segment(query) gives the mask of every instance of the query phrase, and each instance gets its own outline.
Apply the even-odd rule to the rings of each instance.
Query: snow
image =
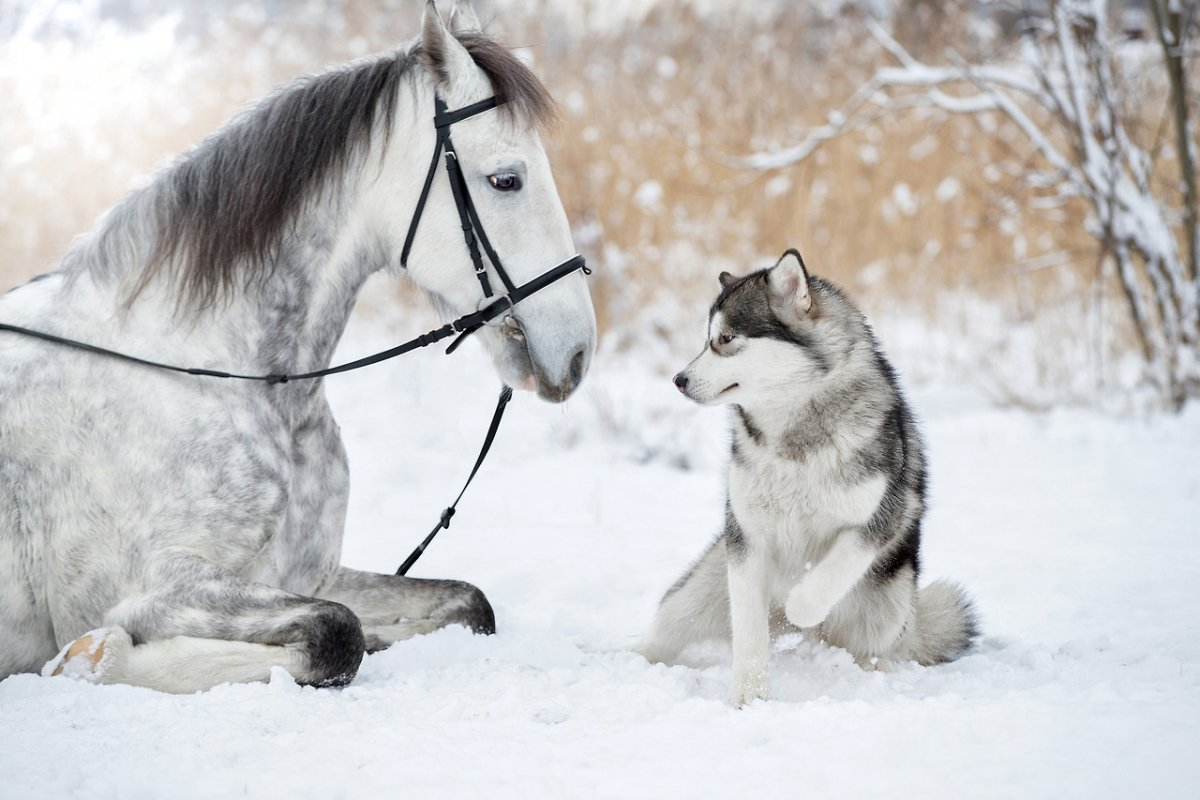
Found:
[[[935,191],[935,197],[940,202],[945,203],[957,197],[961,196],[963,187],[961,181],[951,175],[943,179],[938,185]]]
[[[664,194],[662,185],[657,181],[650,180],[642,183],[633,194],[633,202],[644,211],[653,212],[661,208],[662,199]]]
[[[1174,416],[1122,418],[1068,408],[1040,415],[997,408],[950,384],[917,386],[911,394],[929,441],[933,484],[923,552],[925,577],[962,581],[978,602],[985,634],[976,652],[950,665],[864,673],[845,652],[790,636],[778,643],[772,657],[772,699],[738,711],[726,704],[731,659],[723,647],[698,648],[677,666],[649,665],[627,650],[648,623],[658,598],[718,529],[725,413],[689,405],[669,385],[670,368],[654,370],[605,352],[578,397],[558,408],[518,394],[492,453],[453,521],[413,570],[413,576],[462,577],[484,587],[497,611],[499,634],[476,638],[458,627],[408,641],[366,658],[356,682],[340,691],[298,687],[282,670],[266,685],[223,686],[191,697],[20,674],[0,683],[0,797],[394,797],[769,797],[874,795],[889,797],[1191,797],[1200,775],[1200,621],[1200,544],[1200,406]],[[423,536],[464,480],[488,420],[498,384],[477,344],[446,358],[431,350],[328,382],[349,445],[354,483],[344,561],[359,568],[391,571]],[[384,347],[429,320],[385,321],[356,316],[339,358]],[[681,366],[692,353],[670,354]]]

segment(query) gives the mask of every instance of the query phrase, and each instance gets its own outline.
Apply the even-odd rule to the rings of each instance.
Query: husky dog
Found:
[[[849,651],[863,667],[886,667],[889,661],[913,660],[926,665],[952,660],[968,649],[977,629],[971,604],[959,587],[940,580],[918,591],[918,552],[926,486],[923,444],[894,373],[860,312],[834,284],[808,273],[797,250],[788,250],[774,267],[742,277],[720,274],[721,292],[711,309],[707,343],[700,355],[673,379],[679,391],[698,403],[731,405],[733,434],[724,531],[662,598],[652,632],[637,649],[650,661],[672,660],[690,641],[733,638],[733,702],[736,706],[766,696],[770,634],[801,628]]]

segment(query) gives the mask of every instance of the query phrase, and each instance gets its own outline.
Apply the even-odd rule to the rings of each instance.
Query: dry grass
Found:
[[[619,324],[675,306],[695,311],[713,295],[718,270],[744,271],[766,265],[788,246],[799,246],[811,268],[846,285],[874,315],[886,316],[900,306],[970,331],[970,315],[945,300],[968,293],[992,300],[1010,324],[1032,323],[1051,337],[1060,335],[1064,319],[1084,320],[1095,299],[1096,251],[1076,206],[1041,208],[1022,182],[1029,149],[996,119],[950,119],[916,111],[833,142],[802,166],[778,173],[749,174],[724,166],[722,157],[787,145],[822,120],[883,60],[858,25],[799,12],[763,21],[699,16],[666,3],[639,24],[573,36],[559,20],[512,13],[497,26],[509,44],[523,45],[563,107],[564,126],[550,148],[559,186],[580,247],[599,268],[593,282],[602,329],[653,330],[653,326]],[[114,45],[112,31],[79,48],[39,41],[0,51],[0,107],[17,110],[0,121],[0,231],[0,289],[52,267],[72,237],[168,157],[202,137],[242,105],[295,74],[396,45],[417,29],[414,8],[394,2],[347,2],[338,15],[301,14],[283,21],[245,11],[195,40],[150,32]],[[1126,347],[1116,300],[1109,303],[1103,347],[1117,353]],[[1050,347],[1038,349],[1047,381],[1065,368]],[[1098,287],[1115,299],[1115,289],[1102,280]]]
[[[559,96],[586,98],[557,151],[560,186],[577,219],[598,219],[609,244],[636,254],[642,270],[671,272],[655,256],[673,242],[689,238],[718,260],[731,259],[749,268],[793,245],[802,248],[811,266],[861,292],[882,291],[910,302],[948,287],[1001,295],[1049,287],[1032,267],[1056,253],[1075,264],[1085,264],[1094,245],[1081,228],[1081,208],[1033,209],[1021,178],[1030,159],[1027,147],[995,118],[947,119],[937,112],[911,112],[888,119],[878,127],[831,142],[812,159],[793,169],[757,175],[724,167],[719,156],[786,145],[817,124],[877,65],[874,59],[850,64],[831,53],[870,49],[840,29],[824,52],[788,45],[805,40],[803,23],[745,31],[738,41],[693,21],[674,28],[688,32],[672,43],[654,32],[645,37],[662,45],[644,64],[630,58],[621,70],[590,81],[586,51],[554,74],[565,76]],[[649,180],[662,186],[662,204],[640,204],[638,190]],[[724,45],[723,57],[689,58],[692,51],[715,52]],[[727,58],[742,58],[738,72],[726,70]],[[666,78],[654,63],[663,57],[669,60]],[[594,43],[602,53],[611,43]]]

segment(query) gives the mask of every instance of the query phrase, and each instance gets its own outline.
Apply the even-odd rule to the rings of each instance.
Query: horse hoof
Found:
[[[121,627],[94,629],[65,646],[58,655],[44,666],[41,674],[48,677],[62,675],[95,683],[102,682],[106,673],[110,671],[119,654],[125,651],[131,644],[130,637]]]

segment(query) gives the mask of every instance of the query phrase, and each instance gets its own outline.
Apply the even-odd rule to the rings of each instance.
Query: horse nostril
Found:
[[[585,368],[585,348],[580,348],[574,355],[570,361],[568,373],[571,387],[577,387],[583,379]]]
[[[685,373],[682,372],[675,375],[673,379],[674,384],[680,391],[684,391],[688,384],[688,378]]]

